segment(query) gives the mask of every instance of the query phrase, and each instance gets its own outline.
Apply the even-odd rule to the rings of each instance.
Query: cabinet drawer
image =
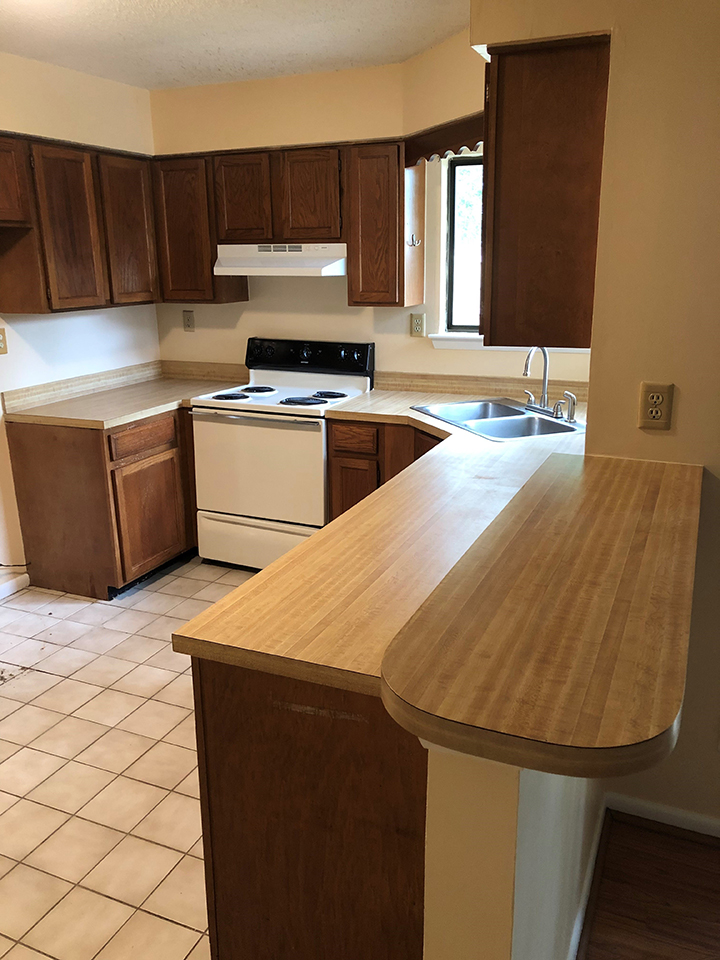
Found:
[[[109,436],[110,453],[112,461],[119,460],[164,446],[176,443],[176,422],[174,414],[161,419],[137,424]]]
[[[333,423],[331,433],[331,451],[373,454],[378,454],[378,441],[379,430],[377,426],[355,423]]]

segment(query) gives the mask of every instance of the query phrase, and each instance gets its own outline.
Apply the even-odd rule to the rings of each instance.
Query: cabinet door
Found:
[[[218,241],[224,242],[271,240],[273,233],[269,153],[257,153],[215,157],[214,163],[217,227]]]
[[[103,251],[98,219],[92,159],[90,152],[34,143],[32,150],[35,166],[39,211],[46,258],[50,300],[52,308],[59,309],[99,306],[106,303]]]
[[[130,581],[181,553],[186,547],[185,513],[180,450],[176,447],[161,453],[115,469],[113,475],[122,562],[125,583]]]
[[[333,519],[341,514],[375,490],[379,484],[379,464],[377,460],[371,459],[350,459],[334,457],[330,459],[330,480],[331,518]]]
[[[422,431],[416,429],[414,432],[414,459],[418,459],[436,446],[441,440]]]
[[[371,144],[351,147],[350,153],[349,189],[350,193],[350,216],[348,250],[348,279],[349,301],[350,305],[395,305],[401,302],[401,277],[399,257],[399,242],[401,201],[399,175],[401,158],[399,144]]]
[[[154,165],[154,178],[158,249],[162,284],[163,299],[170,301],[212,301],[214,293],[212,268],[214,251],[211,242],[205,158],[198,157],[157,161]]]
[[[118,304],[146,302],[157,300],[158,290],[150,167],[147,161],[119,156],[101,155],[99,159],[102,196],[107,236],[107,249],[112,302]]]
[[[335,148],[284,151],[282,164],[283,222],[283,240],[338,239],[341,233],[340,202],[339,150]]]
[[[29,226],[31,222],[30,204],[31,206],[30,183],[27,172],[28,145],[26,141],[0,137],[0,223],[14,225]]]

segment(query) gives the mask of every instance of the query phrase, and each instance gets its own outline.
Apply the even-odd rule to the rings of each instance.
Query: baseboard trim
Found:
[[[10,571],[0,572],[0,600],[3,600],[12,595],[29,586],[29,577],[22,567]]]
[[[720,818],[715,818],[674,807],[664,805],[642,799],[611,792],[606,795],[605,801],[607,808],[620,812],[637,816],[672,826],[715,837],[720,837]]]

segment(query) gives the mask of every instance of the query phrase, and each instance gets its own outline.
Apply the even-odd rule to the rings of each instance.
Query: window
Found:
[[[448,165],[447,284],[447,330],[452,331],[479,331],[481,293],[481,244],[483,164],[482,156],[461,156],[450,158]]]

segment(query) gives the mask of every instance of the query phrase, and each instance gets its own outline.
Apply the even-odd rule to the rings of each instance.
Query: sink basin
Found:
[[[526,411],[524,404],[505,398],[486,399],[420,406],[413,406],[412,409],[470,431],[483,438],[495,441],[505,441],[557,434],[576,432],[585,428],[583,423],[570,424],[566,421]]]

